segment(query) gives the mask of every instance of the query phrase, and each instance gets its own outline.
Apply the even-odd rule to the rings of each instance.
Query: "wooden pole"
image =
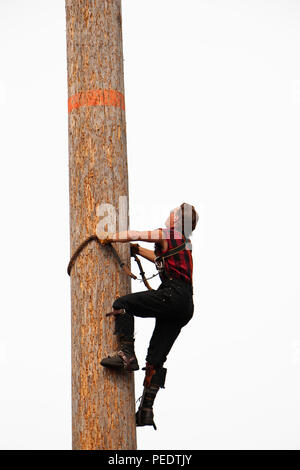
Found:
[[[119,196],[128,196],[128,187],[124,93],[121,0],[66,0],[66,20],[68,83],[70,233],[70,249],[72,254],[85,238],[96,233],[101,204],[110,204],[116,209],[118,226]],[[72,423],[73,449],[136,450],[134,378],[132,374],[123,371],[117,372],[103,368],[100,364],[101,358],[117,350],[118,345],[113,332],[114,317],[106,318],[104,314],[109,311],[115,298],[130,293],[130,280],[117,264],[109,251],[93,242],[85,248],[76,261],[71,274],[72,348]],[[129,244],[117,244],[116,247],[122,260],[130,264]]]

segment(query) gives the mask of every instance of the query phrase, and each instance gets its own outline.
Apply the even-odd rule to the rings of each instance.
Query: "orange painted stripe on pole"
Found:
[[[98,89],[92,90],[84,91],[77,93],[68,98],[68,114],[74,109],[79,108],[83,106],[113,106],[118,107],[125,110],[125,102],[124,95],[120,92],[116,90],[110,89]]]

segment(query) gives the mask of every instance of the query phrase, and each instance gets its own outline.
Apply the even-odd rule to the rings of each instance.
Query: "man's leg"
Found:
[[[100,363],[103,367],[116,368],[118,369],[123,368],[128,371],[135,371],[139,369],[139,367],[134,348],[134,317],[125,311],[118,309],[114,309],[115,317],[115,327],[114,334],[118,336],[118,338],[120,345],[119,351],[115,354],[102,359]]]
[[[120,350],[115,354],[102,359],[100,365],[112,368],[123,368],[129,371],[139,370],[139,368],[136,356],[134,350],[134,315],[142,317],[154,317],[157,315],[170,315],[170,310],[162,300],[163,288],[156,291],[144,291],[125,295],[116,299],[113,304],[113,311],[108,314],[115,316],[115,330],[114,334],[118,335],[120,346]]]
[[[146,318],[153,317],[173,321],[174,319],[181,320],[182,318],[182,311],[179,305],[179,297],[174,294],[170,287],[163,287],[156,290],[150,290],[133,293],[125,295],[116,299],[113,304],[113,308],[118,310],[125,309],[130,314],[140,317]]]
[[[182,328],[186,323],[175,321],[167,321],[157,318],[155,326],[149,345],[147,353],[146,361],[151,364],[152,364],[158,369],[163,366],[172,347],[180,332]]]
[[[108,367],[123,367],[127,370],[138,370],[137,360],[134,351],[134,321],[133,316],[146,317],[155,317],[164,320],[168,320],[173,323],[175,319],[182,320],[182,311],[180,308],[180,299],[170,287],[161,287],[156,290],[146,291],[139,292],[125,295],[116,299],[113,304],[113,308],[115,313],[115,334],[119,335],[121,343],[121,350],[115,355],[111,357],[105,358],[101,361],[101,365]],[[171,347],[176,338],[175,338],[170,347]]]
[[[159,388],[164,388],[167,369],[162,367],[167,358],[167,356],[171,349],[182,328],[187,322],[173,322],[161,320],[157,317],[155,327],[150,342],[146,359],[146,370],[144,384],[143,382],[144,389],[141,401],[136,416],[136,422],[137,426],[152,425],[156,430],[156,426],[154,422],[153,405],[155,399]]]
[[[161,298],[162,289],[157,290],[145,291],[128,294],[118,298],[112,303],[113,311],[108,314],[115,316],[115,330],[113,333],[117,335],[120,343],[120,350],[115,354],[102,359],[100,363],[103,366],[113,368],[124,368],[125,370],[132,371],[139,369],[138,363],[134,349],[134,315],[142,317],[154,317],[164,309],[165,305]],[[170,311],[165,308],[165,313],[170,315]]]

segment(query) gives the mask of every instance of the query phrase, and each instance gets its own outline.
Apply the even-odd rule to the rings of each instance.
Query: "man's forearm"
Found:
[[[129,231],[125,231],[109,234],[109,238],[113,241],[121,242],[126,242],[135,241],[139,240],[139,233],[138,231],[130,230]]]
[[[164,239],[163,233],[161,229],[157,229],[153,230],[141,231],[131,230],[119,232],[112,232],[100,231],[96,232],[99,239],[105,242],[120,242],[122,243],[136,241],[143,241],[152,243],[156,243],[156,242]]]
[[[108,237],[113,241],[122,242],[125,242],[136,241],[140,239],[140,232],[136,231],[122,231],[124,232],[120,232],[112,234]],[[138,254],[148,260],[152,262],[154,262],[154,260],[156,256],[153,250],[150,250],[139,246],[138,250]]]
[[[156,256],[154,252],[154,251],[144,248],[139,246],[138,253],[139,255],[148,260],[152,262],[154,262],[154,260]]]
[[[121,242],[142,241],[149,242],[153,243],[163,239],[164,238],[163,233],[159,228],[154,230],[141,231],[131,230],[113,233],[103,232],[99,235],[101,239],[102,234],[106,234],[104,238],[109,238],[113,242]]]

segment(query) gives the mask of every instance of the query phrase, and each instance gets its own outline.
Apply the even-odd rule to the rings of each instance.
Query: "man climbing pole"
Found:
[[[131,254],[137,254],[155,263],[160,275],[161,283],[157,290],[149,290],[125,295],[116,299],[113,303],[113,311],[107,314],[115,317],[115,329],[114,334],[118,335],[120,342],[120,350],[115,354],[102,359],[101,365],[110,368],[123,368],[128,371],[137,371],[139,367],[134,348],[134,316],[147,318],[153,316],[156,320],[154,329],[147,352],[143,395],[136,416],[136,426],[152,425],[156,429],[153,411],[153,403],[159,388],[164,388],[166,374],[166,370],[163,366],[172,347],[181,330],[191,319],[194,311],[193,296],[193,263],[190,237],[197,224],[199,218],[194,206],[185,203],[171,211],[165,223],[166,228],[160,228],[150,231],[127,231],[116,233],[101,232],[98,236],[102,243],[140,241],[155,243],[155,250],[151,251],[136,244],[131,244]]]

